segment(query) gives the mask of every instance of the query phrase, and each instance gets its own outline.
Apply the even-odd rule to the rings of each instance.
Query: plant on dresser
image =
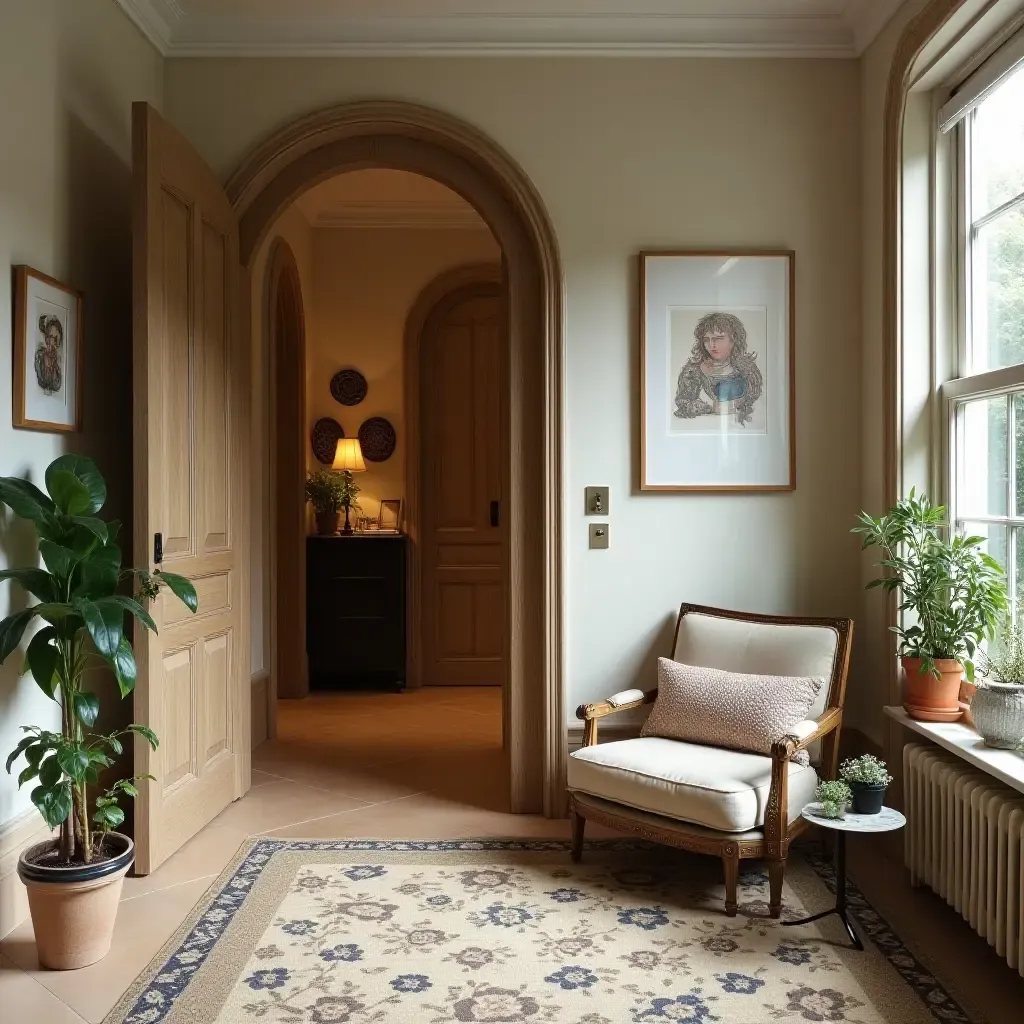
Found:
[[[845,760],[840,767],[840,779],[850,787],[852,798],[852,809],[855,814],[878,814],[882,807],[886,790],[892,779],[884,762],[870,754],[864,754],[859,757]]]
[[[31,800],[57,837],[23,851],[17,869],[28,890],[40,962],[54,969],[81,967],[101,958],[109,947],[122,881],[134,858],[132,839],[116,831],[125,816],[119,801],[136,795],[135,779],[118,779],[104,789],[100,777],[122,751],[124,742],[137,735],[156,749],[158,739],[146,726],[133,724],[110,733],[94,731],[101,705],[87,683],[96,664],[111,668],[123,698],[132,692],[136,678],[134,652],[123,627],[126,613],[153,632],[157,626],[143,604],[166,588],[195,613],[197,594],[190,580],[166,572],[122,567],[117,524],[97,516],[106,501],[106,483],[91,459],[67,453],[52,462],[45,472],[46,493],[27,481],[10,477],[0,478],[0,501],[34,526],[43,566],[1,570],[0,581],[11,580],[37,601],[0,620],[0,664],[15,654],[35,619],[44,624],[30,636],[25,655],[26,668],[45,695],[60,706],[61,730],[53,731],[34,725],[22,726],[25,735],[6,760],[8,774],[23,759],[17,785],[32,784]]]
[[[910,717],[933,721],[956,721],[964,714],[958,698],[963,674],[973,683],[975,672],[974,659],[982,642],[992,638],[1008,607],[1005,572],[998,562],[981,549],[985,539],[950,530],[946,520],[946,509],[912,490],[908,498],[900,500],[880,519],[861,512],[860,525],[852,531],[863,538],[862,549],[878,547],[884,556],[878,564],[888,572],[867,584],[898,595],[898,611],[908,617],[892,628],[899,638],[899,649],[907,681],[904,707]]]
[[[361,489],[348,472],[336,472],[325,468],[308,473],[305,489],[306,500],[312,504],[315,515],[318,534],[324,536],[337,534],[341,510],[350,510],[358,507],[357,499]]]

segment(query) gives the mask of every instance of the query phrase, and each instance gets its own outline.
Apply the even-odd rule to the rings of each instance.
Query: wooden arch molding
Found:
[[[502,248],[508,293],[507,352],[510,381],[508,427],[510,440],[506,469],[510,532],[509,683],[506,705],[507,742],[511,767],[511,809],[562,817],[566,806],[565,787],[567,744],[563,692],[561,488],[562,482],[562,275],[555,234],[540,197],[523,169],[489,137],[461,120],[429,108],[393,100],[349,103],[310,114],[275,132],[244,160],[227,182],[228,195],[240,219],[240,257],[249,270],[274,220],[305,190],[337,174],[364,168],[390,168],[431,177],[452,189],[477,208]]]

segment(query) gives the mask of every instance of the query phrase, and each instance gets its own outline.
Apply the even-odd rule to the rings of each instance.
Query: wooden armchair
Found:
[[[771,916],[780,916],[783,875],[790,842],[809,826],[799,813],[812,798],[819,778],[834,778],[853,628],[849,619],[784,617],[742,613],[684,603],[680,609],[672,657],[681,663],[755,674],[824,677],[827,681],[807,719],[774,744],[771,757],[653,737],[598,744],[598,722],[606,716],[654,702],[658,690],[629,690],[578,708],[576,717],[584,721],[583,746],[570,756],[568,780],[573,830],[572,860],[581,858],[585,824],[588,819],[669,845],[722,858],[725,877],[727,916],[736,915],[739,861],[746,858],[764,858],[768,864]],[[809,748],[812,763],[804,768],[791,760],[794,752]]]

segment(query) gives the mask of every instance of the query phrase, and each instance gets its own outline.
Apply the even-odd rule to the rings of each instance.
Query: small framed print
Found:
[[[719,251],[649,251],[639,253],[641,379],[641,490],[726,492],[794,490],[795,484],[794,333],[795,257],[792,251],[723,250]]]
[[[14,268],[14,366],[13,395],[14,427],[47,431],[81,431],[82,317],[83,300],[80,293],[40,272],[23,265]]]
[[[377,527],[381,531],[398,532],[401,520],[402,499],[385,499],[381,501]]]

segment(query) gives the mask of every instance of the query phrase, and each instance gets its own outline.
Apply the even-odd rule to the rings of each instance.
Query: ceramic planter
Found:
[[[56,839],[32,846],[24,851],[18,861],[18,875],[26,886],[40,965],[50,969],[67,970],[82,968],[101,960],[109,952],[124,877],[134,860],[134,845],[131,839],[119,833],[108,833],[107,842],[119,851],[113,858],[95,863],[66,867],[37,865],[31,859],[43,851],[56,848]]]
[[[902,662],[906,677],[906,681],[903,706],[909,717],[923,721],[946,722],[958,721],[964,714],[959,698],[963,667],[960,662],[953,659],[934,659],[939,678],[922,670],[923,659],[904,657]]]
[[[987,746],[1012,750],[1024,737],[1024,683],[1002,683],[990,681],[979,687],[971,703],[974,725]]]
[[[879,813],[883,805],[887,786],[883,784],[875,784],[853,781],[849,781],[849,785],[852,793],[852,812],[856,814],[865,814],[870,815]]]
[[[338,533],[340,517],[340,513],[336,512],[320,512],[315,515],[317,534],[321,536],[330,536]]]

